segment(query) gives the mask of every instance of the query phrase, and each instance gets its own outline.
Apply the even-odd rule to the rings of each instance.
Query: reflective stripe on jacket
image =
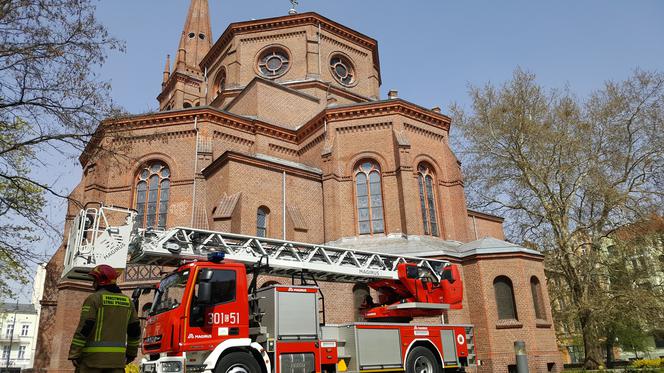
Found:
[[[69,358],[79,360],[89,367],[100,368],[124,368],[127,357],[136,357],[140,339],[140,331],[136,312],[129,297],[103,288],[86,298],[82,307],[80,320],[70,347]]]

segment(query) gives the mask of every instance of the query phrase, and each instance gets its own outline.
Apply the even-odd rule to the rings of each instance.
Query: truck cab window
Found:
[[[197,296],[201,279],[197,278],[193,294],[193,301],[191,302],[190,319],[190,326],[202,327],[205,323],[204,318],[206,312],[205,309],[214,305],[236,301],[236,272],[232,270],[212,270],[212,277],[205,282],[210,282],[211,288],[211,297],[209,305],[198,302]]]
[[[177,308],[183,302],[183,296],[189,276],[189,270],[185,271],[179,272],[170,275],[161,281],[150,314],[157,314]]]
[[[236,272],[232,270],[213,270],[212,278],[208,281],[212,284],[212,292],[211,305],[225,303],[235,301],[236,295]],[[197,279],[196,285],[198,286],[199,280]]]

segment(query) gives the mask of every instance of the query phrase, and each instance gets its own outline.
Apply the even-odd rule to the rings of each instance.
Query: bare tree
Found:
[[[42,259],[30,248],[38,238],[39,230],[49,229],[49,224],[43,213],[46,193],[67,197],[39,177],[44,168],[43,155],[57,153],[68,155],[79,153],[91,137],[102,118],[113,115],[116,110],[109,95],[110,85],[98,79],[95,72],[105,61],[109,50],[123,49],[123,44],[109,35],[106,29],[96,18],[94,0],[0,0],[0,294],[11,294],[6,278],[25,282],[27,263]]]
[[[554,285],[559,284],[564,295],[570,299],[568,310],[582,334],[588,368],[597,366],[607,313],[601,311],[608,305],[610,289],[605,286],[606,268],[600,265],[606,254],[606,241],[615,230],[655,212],[661,214],[664,180],[664,75],[656,72],[637,71],[624,82],[609,82],[583,102],[566,89],[548,92],[538,85],[533,74],[517,69],[512,80],[498,88],[490,84],[483,87],[471,87],[472,109],[468,115],[458,104],[452,108],[455,123],[461,134],[461,157],[464,162],[471,202],[476,207],[507,215],[511,223],[507,231],[515,241],[528,242],[544,251],[549,279],[560,280],[551,282],[554,299],[558,295]],[[638,314],[640,304],[635,303],[633,312]]]

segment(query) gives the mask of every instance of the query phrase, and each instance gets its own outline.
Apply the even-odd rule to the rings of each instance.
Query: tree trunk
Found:
[[[614,345],[615,337],[613,332],[608,332],[607,335],[605,344],[606,352],[606,368],[611,370],[614,366],[614,358],[613,349]]]
[[[587,311],[581,315],[580,320],[581,327],[584,346],[584,368],[590,370],[594,370],[598,369],[601,360],[600,347],[601,345],[598,343],[596,333],[593,333],[593,328],[590,322],[590,318]]]

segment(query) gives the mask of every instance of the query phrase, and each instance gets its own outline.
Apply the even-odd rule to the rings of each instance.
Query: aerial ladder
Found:
[[[420,316],[441,316],[446,309],[461,309],[462,284],[457,267],[447,261],[357,250],[185,227],[175,227],[164,230],[138,229],[135,210],[107,206],[82,209],[71,225],[66,248],[63,279],[90,280],[88,272],[98,264],[107,264],[122,271],[129,264],[155,265],[174,268],[174,272],[164,278],[158,286],[147,323],[143,349],[147,357],[141,365],[145,372],[171,372],[171,361],[182,362],[181,371],[198,369],[218,373],[225,350],[236,351],[231,345],[242,339],[247,353],[253,356],[261,369],[253,372],[254,364],[246,363],[247,373],[278,372],[297,373],[300,365],[277,359],[281,351],[293,359],[304,359],[316,371],[365,371],[372,367],[407,369],[414,341],[420,339],[429,352],[416,348],[416,353],[426,355],[434,366],[457,369],[469,363],[468,339],[472,330],[467,326],[429,326],[417,331],[417,324],[402,324]],[[319,312],[318,298],[308,298],[307,294],[319,294],[318,281],[366,284],[378,294],[378,303],[368,295],[360,311],[371,327],[355,323],[342,326],[325,325],[324,302]],[[386,340],[393,347],[389,355],[399,352],[399,359],[361,348],[360,338]],[[267,289],[257,289],[258,274],[292,278],[292,285],[277,285]],[[311,362],[304,351],[333,345],[335,354],[329,347]],[[180,332],[163,333],[166,324],[181,324],[185,318],[189,320]],[[306,332],[296,320],[314,320],[317,327]],[[235,308],[227,309],[221,293],[234,295]],[[231,290],[225,272],[235,271]],[[312,338],[318,341],[312,345],[285,342],[303,341]],[[289,335],[280,335],[282,328],[291,330]],[[189,363],[181,356],[194,356]],[[252,274],[251,284],[247,284],[247,274]],[[201,346],[205,346],[207,353],[199,354]],[[323,322],[319,322],[318,312],[323,313]],[[163,345],[167,336],[171,345]],[[376,364],[384,359],[390,364]],[[296,317],[289,321],[283,317]],[[408,351],[403,345],[409,343]]]

